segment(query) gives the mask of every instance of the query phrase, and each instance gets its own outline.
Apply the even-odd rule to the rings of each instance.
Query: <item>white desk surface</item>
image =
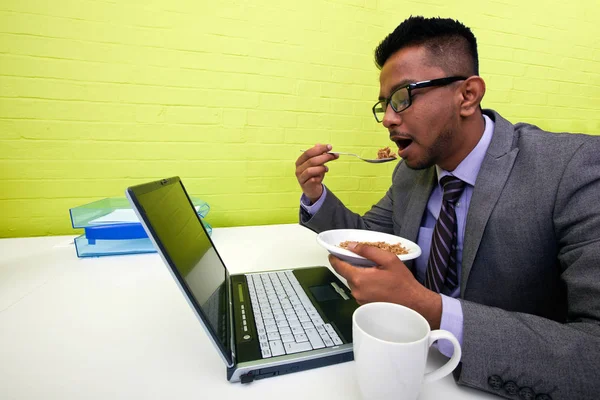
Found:
[[[246,385],[227,382],[225,367],[159,256],[155,254],[77,258],[72,236],[0,239],[0,395],[1,399],[172,399],[181,398],[214,399],[361,399],[354,377],[354,363],[350,362],[256,381]],[[314,265],[329,265],[326,251],[315,243],[315,233],[296,224],[213,229],[213,239],[231,273]],[[498,399],[492,395],[456,385],[452,377],[448,376],[440,381],[424,386],[420,399]],[[445,358],[433,350],[427,363],[432,367],[441,365]]]

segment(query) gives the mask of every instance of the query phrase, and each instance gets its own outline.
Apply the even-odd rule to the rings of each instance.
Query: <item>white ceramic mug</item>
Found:
[[[417,399],[423,383],[433,382],[444,377],[453,371],[459,363],[461,356],[460,344],[453,334],[444,330],[431,330],[425,318],[415,311],[397,304],[380,302],[362,305],[353,313],[353,342],[357,379],[363,398],[369,400],[382,400],[386,399],[403,400],[412,400]],[[447,339],[454,345],[454,353],[448,362],[437,370],[425,373],[425,367],[430,346],[439,339]]]

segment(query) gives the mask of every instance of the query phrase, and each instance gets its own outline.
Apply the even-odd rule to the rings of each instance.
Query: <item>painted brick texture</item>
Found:
[[[173,175],[181,176],[191,194],[207,201],[212,209],[208,219],[215,227],[296,222],[300,192],[294,174],[294,162],[300,151],[317,142],[334,144],[335,149],[370,156],[388,143],[387,132],[373,120],[370,109],[378,95],[378,73],[373,61],[373,48],[407,15],[450,16],[461,20],[475,31],[480,47],[480,71],[488,87],[483,106],[496,109],[511,121],[529,121],[549,130],[600,134],[600,8],[595,0],[566,2],[552,1],[427,1],[357,0],[255,1],[126,0],[115,2],[87,0],[2,0],[0,8],[0,238],[73,233],[67,209],[103,198],[122,196],[126,186]],[[363,213],[386,192],[394,165],[369,165],[345,158],[332,163],[325,182],[356,212]]]

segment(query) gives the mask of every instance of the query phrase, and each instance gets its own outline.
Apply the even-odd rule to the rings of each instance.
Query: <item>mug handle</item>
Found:
[[[436,370],[426,373],[424,377],[424,383],[429,383],[440,379],[451,373],[456,368],[460,361],[462,352],[459,342],[451,332],[443,330],[433,330],[429,336],[429,347],[436,341],[442,339],[447,339],[453,344],[454,350],[452,357],[442,366]]]

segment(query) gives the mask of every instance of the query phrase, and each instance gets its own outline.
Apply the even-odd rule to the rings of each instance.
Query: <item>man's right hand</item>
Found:
[[[339,158],[339,155],[326,153],[332,149],[331,144],[316,144],[315,146],[305,151],[296,161],[296,176],[304,194],[310,199],[311,204],[317,201],[323,193],[323,188],[322,183],[325,173],[329,171],[325,163]]]

